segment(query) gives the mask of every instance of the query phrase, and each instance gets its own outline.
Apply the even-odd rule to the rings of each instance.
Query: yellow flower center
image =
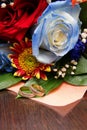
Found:
[[[19,55],[18,59],[20,67],[25,71],[26,71],[27,74],[29,74],[33,72],[39,65],[40,64],[37,60],[32,54],[32,48],[27,48],[20,54]]]

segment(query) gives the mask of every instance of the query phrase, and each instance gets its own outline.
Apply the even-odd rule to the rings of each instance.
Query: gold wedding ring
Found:
[[[37,84],[33,84],[28,87],[25,86],[21,87],[18,93],[20,95],[23,97],[29,98],[33,98],[33,97],[37,96],[41,97],[45,95],[45,91],[42,86],[41,86]],[[30,92],[29,93],[29,91],[30,91]]]

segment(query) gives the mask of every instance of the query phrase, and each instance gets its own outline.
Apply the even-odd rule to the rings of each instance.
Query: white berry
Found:
[[[87,34],[86,33],[82,33],[81,35],[84,40],[87,36]]]
[[[72,71],[71,74],[72,75],[76,74]]]
[[[84,37],[82,40],[83,43],[86,43],[86,39]]]
[[[6,6],[5,2],[4,4],[3,2],[1,5],[1,8],[5,8]]]
[[[84,32],[87,33],[87,28],[86,29],[85,27]]]

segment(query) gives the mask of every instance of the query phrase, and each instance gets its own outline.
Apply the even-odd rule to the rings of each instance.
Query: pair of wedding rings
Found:
[[[33,98],[33,97],[37,96],[41,97],[45,95],[45,91],[42,86],[41,86],[37,84],[33,84],[28,87],[24,86],[20,88],[18,94],[23,97],[29,98]]]

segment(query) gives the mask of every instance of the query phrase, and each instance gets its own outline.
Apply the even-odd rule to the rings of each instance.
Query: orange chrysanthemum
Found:
[[[50,72],[51,70],[51,69],[50,65],[41,63],[36,60],[38,59],[34,58],[36,57],[32,55],[32,46],[31,41],[28,40],[28,38],[25,38],[25,41],[20,42],[20,44],[18,43],[14,43],[12,47],[9,48],[15,53],[9,55],[10,58],[12,63],[12,66],[16,68],[16,73],[15,71],[14,76],[21,76],[23,80],[25,80],[29,79],[33,77],[35,77],[39,79],[41,78],[45,80],[47,80],[47,77],[45,73],[44,73],[45,71]]]

